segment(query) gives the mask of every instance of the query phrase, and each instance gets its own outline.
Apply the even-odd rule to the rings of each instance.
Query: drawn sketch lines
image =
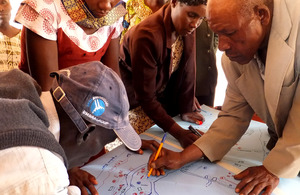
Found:
[[[192,193],[197,193],[199,187],[204,189],[212,194],[217,187],[222,191],[226,190],[232,193],[236,185],[236,181],[232,177],[233,173],[217,165],[204,160],[197,161],[187,165],[178,170],[167,170],[165,175],[157,177],[153,176],[147,178],[148,169],[146,164],[150,155],[147,151],[142,155],[135,154],[127,150],[124,146],[121,146],[107,154],[106,155],[106,162],[100,158],[92,162],[89,166],[85,166],[83,169],[94,174],[98,179],[98,184],[96,188],[99,194],[106,194],[117,195],[121,194],[132,195],[144,195],[148,194],[155,195],[163,195],[170,192],[170,188],[175,193],[186,188],[181,186],[197,186],[189,188]],[[169,186],[167,190],[165,186]]]

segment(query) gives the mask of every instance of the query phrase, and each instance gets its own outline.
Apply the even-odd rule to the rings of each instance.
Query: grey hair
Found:
[[[179,2],[189,6],[197,6],[201,4],[206,5],[207,4],[207,0],[176,0]]]
[[[255,7],[261,5],[265,5],[270,8],[271,8],[272,4],[273,4],[273,0],[238,0],[240,1],[239,6],[240,4],[240,10],[239,10],[241,15],[245,17],[247,17],[251,15],[252,14]]]

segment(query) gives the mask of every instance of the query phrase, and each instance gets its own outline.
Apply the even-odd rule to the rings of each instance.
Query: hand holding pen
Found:
[[[157,160],[158,157],[160,153],[164,143],[167,133],[164,133],[164,135],[162,139],[159,147],[157,151],[155,156],[154,161]],[[147,178],[149,178],[153,170],[153,168],[151,168],[148,173]]]

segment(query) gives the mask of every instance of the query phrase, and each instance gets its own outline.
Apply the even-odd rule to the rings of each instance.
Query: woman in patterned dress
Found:
[[[118,60],[119,52],[119,35],[123,29],[122,25],[123,17],[126,12],[125,8],[120,4],[118,4],[119,0],[23,0],[16,16],[15,20],[23,25],[24,29],[22,35],[22,51],[20,69],[32,75],[42,87],[43,90],[49,90],[51,85],[49,74],[50,72],[78,64],[90,61],[99,61],[111,68],[119,74]]]
[[[126,8],[127,12],[124,18],[123,25],[124,29],[122,33],[122,38],[126,32],[133,26],[136,25],[142,21],[162,7],[168,0],[128,0],[126,3]]]
[[[8,71],[18,67],[18,66],[20,59],[20,29],[16,28],[9,23],[9,22],[11,18],[11,12],[12,8],[9,0],[0,0],[0,72]]]

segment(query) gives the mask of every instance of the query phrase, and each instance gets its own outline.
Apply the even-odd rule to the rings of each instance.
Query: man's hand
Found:
[[[162,149],[158,158],[154,163],[153,161],[155,157],[156,153],[153,153],[150,157],[148,163],[148,169],[149,171],[152,167],[153,169],[151,175],[153,176],[157,176],[164,175],[165,173],[164,169],[177,169],[181,167],[181,157],[180,152],[176,152],[163,148]]]
[[[188,163],[199,159],[203,157],[203,153],[198,147],[193,144],[192,144],[181,152],[176,152],[163,148],[162,149],[159,156],[157,160],[154,161],[155,153],[152,154],[149,159],[148,165],[148,169],[153,168],[152,175],[155,176],[163,175],[165,174],[164,169],[178,169]]]
[[[265,191],[261,194],[264,195],[270,195],[274,189],[275,189],[279,182],[279,178],[271,173],[263,166],[259,166],[255,167],[250,167],[238,174],[234,176],[234,178],[241,181],[237,186],[235,190],[237,193],[245,195],[252,194],[260,194],[263,190]]]
[[[189,112],[191,113],[187,113],[181,114],[181,118],[182,120],[198,124],[198,125],[203,124],[201,123],[205,121],[205,120],[203,116],[203,115],[198,112]]]
[[[68,170],[70,185],[75,185],[79,187],[82,195],[88,195],[88,192],[86,188],[88,188],[92,195],[98,195],[98,193],[95,187],[93,186],[97,184],[97,181],[95,177],[89,173],[83,170],[82,171],[79,167],[75,167]]]

